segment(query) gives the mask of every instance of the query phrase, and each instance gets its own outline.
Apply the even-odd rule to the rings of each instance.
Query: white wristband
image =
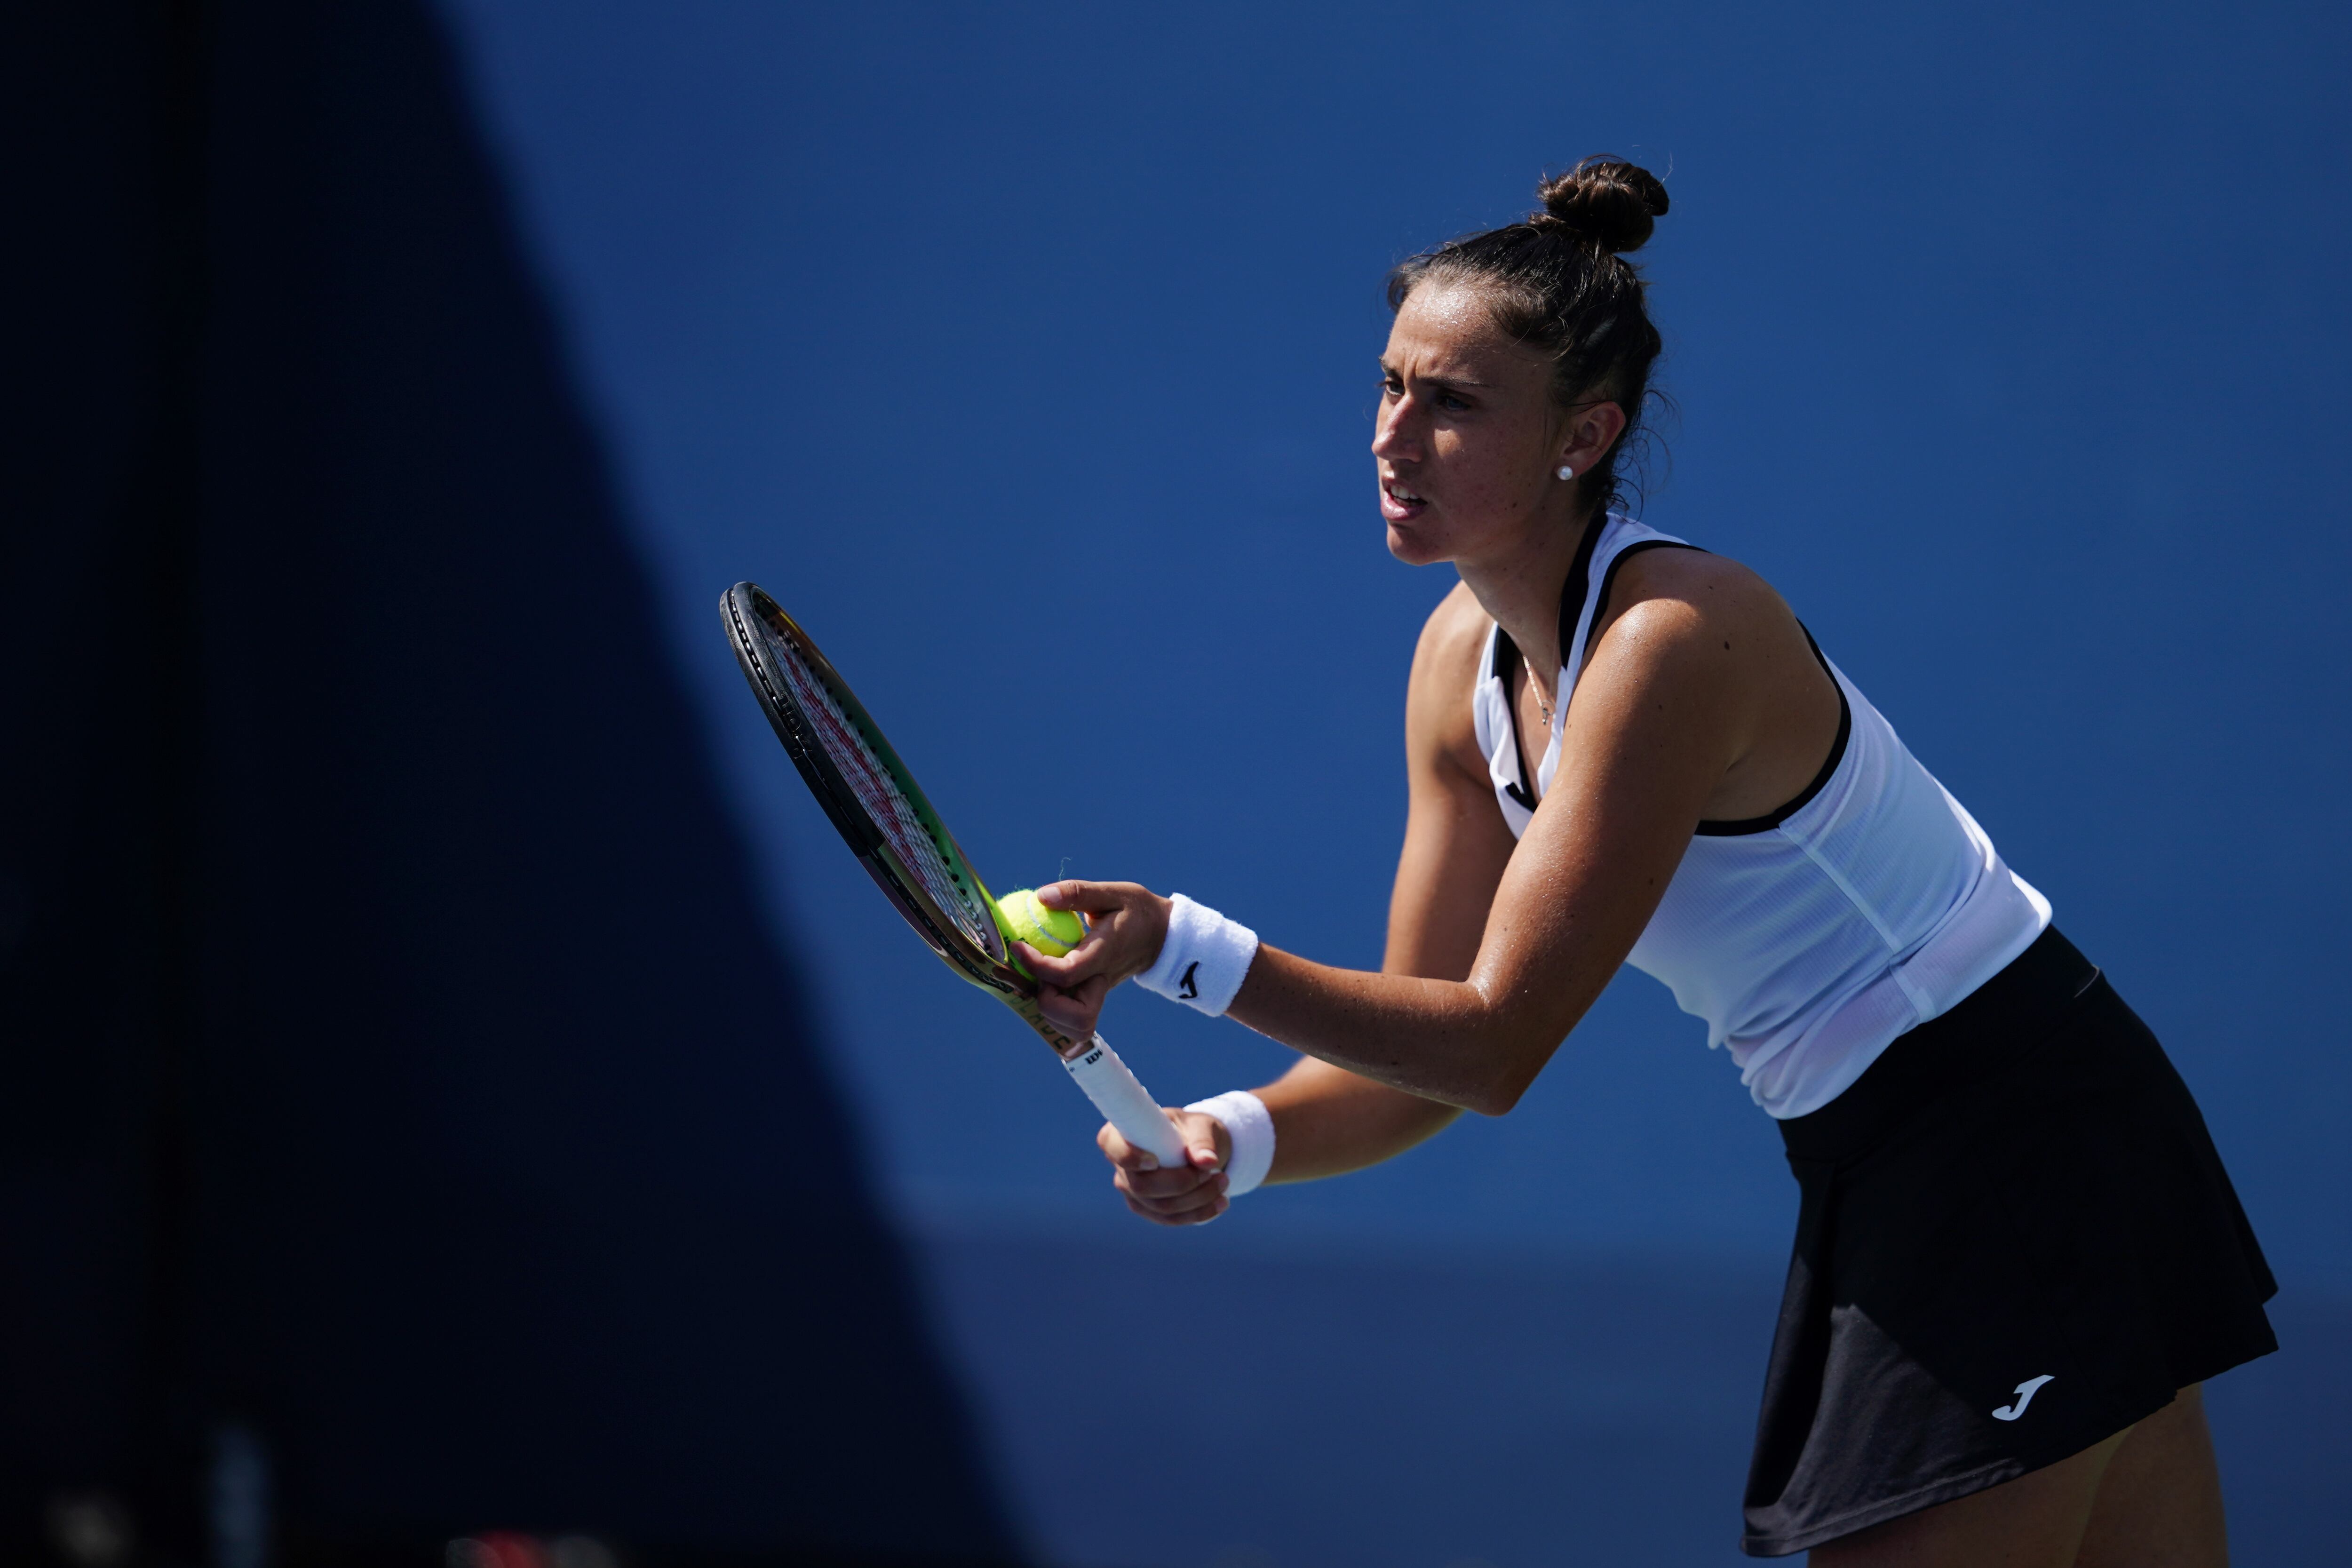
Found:
[[[1180,894],[1173,895],[1167,935],[1156,963],[1134,978],[1139,986],[1213,1016],[1223,1014],[1241,986],[1259,945],[1255,932]]]
[[[1275,1155],[1276,1135],[1269,1111],[1258,1097],[1248,1091],[1234,1090],[1184,1107],[1187,1111],[1209,1115],[1223,1124],[1229,1135],[1230,1151],[1224,1170],[1228,1184],[1225,1195],[1230,1199],[1244,1194],[1262,1184],[1269,1171]]]

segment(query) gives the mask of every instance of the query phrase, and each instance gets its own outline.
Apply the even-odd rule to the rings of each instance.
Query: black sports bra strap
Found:
[[[1561,590],[1558,639],[1563,664],[1590,588],[1591,563],[1602,534],[1606,532],[1612,520],[1603,512],[1589,525],[1576,552]],[[1559,694],[1559,700],[1564,704],[1567,694]]]
[[[1524,658],[1509,634],[1497,625],[1492,674],[1502,685],[1509,721],[1512,767],[1517,777],[1505,785],[1507,795],[1524,808],[1533,813],[1538,802],[1528,775],[1513,679]],[[1559,644],[1564,654],[1589,590],[1591,563],[1601,536],[1611,521],[1605,514],[1587,528],[1574,556],[1561,591]],[[1566,694],[1558,694],[1555,702],[1564,704]]]

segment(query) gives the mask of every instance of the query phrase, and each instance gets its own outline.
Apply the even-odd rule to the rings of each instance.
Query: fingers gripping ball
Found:
[[[1049,957],[1061,957],[1085,939],[1086,930],[1081,919],[1074,912],[1051,910],[1043,905],[1033,889],[1022,889],[997,899],[996,906],[1003,928],[1010,938],[1022,941]]]

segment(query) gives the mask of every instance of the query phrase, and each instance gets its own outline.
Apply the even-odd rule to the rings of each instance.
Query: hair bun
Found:
[[[1609,254],[1622,254],[1638,249],[1652,237],[1655,218],[1668,212],[1668,195],[1662,183],[1647,170],[1619,158],[1593,157],[1582,160],[1566,174],[1545,179],[1538,186],[1543,207],[1528,220],[1537,226],[1559,226],[1571,231]]]

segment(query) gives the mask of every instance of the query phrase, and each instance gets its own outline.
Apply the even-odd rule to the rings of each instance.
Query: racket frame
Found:
[[[881,729],[805,630],[756,584],[738,583],[722,597],[722,613],[739,664],[785,750],[837,831],[886,896],[948,967],[1013,1010],[1074,1071],[1095,1048],[1106,1049],[1098,1037],[1075,1039],[1047,1020],[1036,1004],[1037,984],[1012,954],[1012,941],[992,895]],[[755,626],[763,626],[803,659],[883,765],[941,855],[952,877],[967,882],[994,927],[1002,952],[994,954],[973,941],[889,843],[818,738],[782,671],[774,669]]]

